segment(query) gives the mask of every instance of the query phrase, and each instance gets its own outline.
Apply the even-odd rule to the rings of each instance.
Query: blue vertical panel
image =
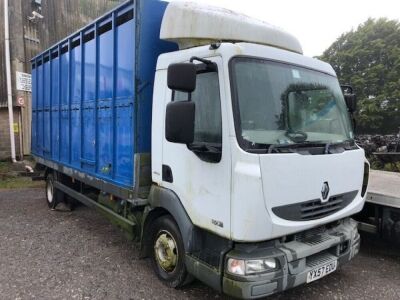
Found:
[[[98,127],[99,129],[98,118],[98,104],[99,96],[98,98],[99,90],[99,47],[100,44],[99,39],[99,23],[95,23],[95,49],[96,53],[95,62],[95,99],[94,106],[95,136],[95,173],[98,174],[100,169],[99,166],[99,132]]]
[[[113,11],[112,16],[112,28],[113,34],[112,32],[113,40],[113,75],[112,100],[111,105],[112,109],[111,120],[112,135],[111,139],[112,143],[112,169],[111,178],[115,180],[116,164],[116,159],[117,161],[116,154],[116,98],[116,86],[117,56],[117,28],[117,13]]]
[[[61,162],[61,130],[62,110],[62,84],[63,86],[62,79],[62,67],[61,54],[62,50],[61,49],[62,47],[60,43],[57,48],[58,56],[58,85],[59,89],[58,100],[58,147],[58,161]]]
[[[134,20],[131,20],[117,27],[117,56],[116,101],[116,135],[115,139],[116,145],[115,149],[117,158],[115,169],[115,176],[117,180],[127,185],[133,186],[133,161],[132,157],[134,152],[134,123],[133,116],[134,98],[135,82],[134,73],[135,41]]]
[[[94,38],[84,44],[84,83],[82,115],[82,132],[83,136],[82,141],[82,168],[86,170],[94,172],[95,170],[95,148],[96,144],[95,131],[96,122],[95,117],[96,78],[96,43]]]
[[[112,142],[112,108],[113,76],[113,33],[111,29],[99,36],[99,61],[98,94],[98,101],[97,105],[98,113],[98,118],[97,122],[98,130],[98,171],[101,176],[112,178],[113,149]]]
[[[43,64],[43,76],[44,74],[43,81],[43,126],[44,126],[43,130],[44,134],[43,139],[43,154],[46,158],[50,158],[51,152],[51,129],[50,122],[51,124],[50,113],[50,85],[51,81],[50,74],[50,62],[48,61]]]
[[[71,97],[71,103],[74,104],[79,104],[81,99],[81,62],[82,64],[81,57],[81,46],[79,45],[74,48],[70,51],[71,63],[71,70],[72,74],[71,89],[72,94]]]
[[[69,54],[68,52],[61,55],[61,114],[61,118],[60,122],[61,126],[60,131],[60,160],[65,163],[69,164],[69,70]]]
[[[163,1],[153,0],[139,0],[140,12],[135,14],[136,20],[137,33],[140,37],[136,39],[136,81],[140,83],[136,88],[136,96],[135,100],[136,112],[135,118],[136,128],[135,139],[136,153],[147,153],[151,152],[151,132],[152,106],[153,86],[157,60],[159,54],[179,50],[176,44],[163,41],[159,38],[162,19],[168,3]]]
[[[71,94],[70,119],[71,125],[71,165],[77,168],[80,168],[80,160],[81,156],[80,152],[81,132],[80,116],[81,88],[81,66],[82,62],[81,57],[81,46],[77,46],[70,51],[71,67]]]
[[[38,74],[37,81],[38,90],[37,97],[38,95],[37,102],[37,152],[39,155],[43,155],[43,102],[43,64],[41,64],[37,69],[37,76]]]
[[[58,160],[59,154],[59,130],[58,126],[59,122],[59,100],[60,102],[59,95],[60,94],[59,87],[59,57],[58,57],[54,59],[53,58],[51,66],[52,71],[51,86],[51,102],[52,106],[51,108],[52,114],[51,112],[52,134],[52,148],[51,146],[53,160]]]
[[[37,125],[36,127],[37,119],[37,94],[38,90],[37,85],[37,60],[35,60],[34,63],[35,65],[35,69],[32,69],[32,120],[31,131],[32,129],[31,136],[31,150],[33,154],[38,154],[37,149]]]

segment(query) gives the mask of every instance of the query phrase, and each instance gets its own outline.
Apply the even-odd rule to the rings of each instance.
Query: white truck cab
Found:
[[[236,241],[256,242],[302,231],[321,224],[321,216],[324,224],[340,218],[350,216],[362,209],[364,202],[361,192],[365,160],[364,151],[355,146],[338,145],[352,138],[352,131],[338,81],[333,70],[328,64],[297,54],[267,46],[244,43],[222,43],[218,49],[211,51],[209,45],[161,56],[158,64],[153,113],[153,145],[157,145],[152,153],[153,181],[175,192],[180,198],[195,224]],[[196,91],[191,97],[196,106],[195,135],[199,135],[198,143],[211,143],[219,153],[215,159],[202,156],[202,150],[192,149],[186,145],[168,142],[165,137],[165,114],[167,105],[172,101],[172,92],[167,86],[167,68],[171,63],[188,62],[193,56],[212,61],[216,66],[215,71],[198,75]],[[333,99],[325,99],[326,111],[308,112],[310,125],[316,127],[304,145],[295,144],[275,123],[280,121],[282,107],[280,95],[297,82],[306,87],[326,83],[338,94],[337,102],[328,103]],[[329,186],[329,198],[352,192],[352,202],[335,214],[335,210],[303,216],[288,212],[291,216],[280,215],[273,209],[311,201],[324,202],[321,192],[326,182]],[[162,165],[168,165],[173,171],[173,183],[162,181]],[[331,131],[338,130],[332,134],[325,131],[323,126],[330,126]],[[325,153],[325,148],[330,142],[332,153]],[[204,154],[212,150],[204,149]],[[324,114],[321,119],[317,113]]]
[[[288,34],[267,24],[254,21],[225,10],[200,7],[195,4],[172,3],[166,10],[160,37],[181,44],[181,51],[161,55],[158,60],[154,90],[152,142],[152,180],[160,187],[172,191],[177,197],[195,227],[229,241],[236,246],[224,256],[222,290],[230,295],[248,298],[257,298],[317,279],[335,270],[337,266],[351,259],[359,250],[359,239],[356,222],[348,218],[363,209],[366,190],[364,173],[369,167],[362,149],[355,144],[352,126],[342,91],[335,73],[329,64],[303,56],[298,41]],[[211,271],[199,271],[198,265],[190,261],[188,265],[201,279],[213,286]],[[224,252],[216,246],[211,252]],[[207,273],[205,280],[199,273]],[[213,265],[207,262],[205,269]]]

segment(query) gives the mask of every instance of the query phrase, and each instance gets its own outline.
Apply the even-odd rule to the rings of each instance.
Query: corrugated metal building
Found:
[[[30,124],[31,96],[29,92],[16,90],[16,72],[31,73],[30,66],[30,59],[53,44],[77,30],[84,25],[126,0],[9,0],[10,39],[10,43],[14,112],[14,130],[17,156],[27,155],[30,151]],[[10,142],[7,101],[4,31],[4,1],[0,0],[0,126],[0,159],[6,159],[10,157]],[[18,99],[23,99],[24,104],[20,106]]]

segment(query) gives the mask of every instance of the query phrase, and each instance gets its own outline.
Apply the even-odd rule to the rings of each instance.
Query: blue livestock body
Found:
[[[134,172],[134,155],[138,153],[151,153],[151,119],[153,86],[157,57],[162,53],[177,50],[176,45],[159,40],[161,22],[167,3],[156,0],[138,0],[125,3],[36,57],[32,61],[32,154],[47,161],[76,170],[123,188],[132,189],[135,183]]]

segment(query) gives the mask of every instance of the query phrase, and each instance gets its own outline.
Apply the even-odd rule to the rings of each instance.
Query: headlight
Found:
[[[248,275],[265,272],[273,270],[275,270],[277,265],[276,259],[272,258],[267,259],[253,260],[246,261],[246,275]]]
[[[278,261],[274,258],[261,259],[253,260],[241,260],[230,258],[229,257],[227,265],[227,271],[234,275],[253,275],[257,274],[271,271],[276,270],[278,266]]]
[[[227,267],[227,271],[232,274],[237,275],[245,275],[245,262],[244,260],[240,260],[229,258],[228,260]]]

